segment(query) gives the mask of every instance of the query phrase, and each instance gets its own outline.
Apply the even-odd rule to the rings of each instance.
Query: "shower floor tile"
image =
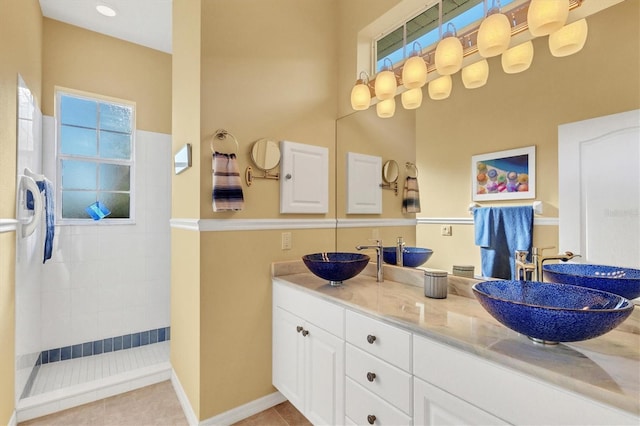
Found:
[[[67,387],[102,379],[130,371],[169,361],[169,341],[91,356],[73,359],[41,365],[29,393],[29,397],[54,391]]]

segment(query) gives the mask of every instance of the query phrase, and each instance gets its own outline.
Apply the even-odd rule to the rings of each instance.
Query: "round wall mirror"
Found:
[[[382,170],[382,177],[385,183],[393,183],[398,180],[399,172],[399,166],[395,160],[389,160],[384,163]]]
[[[257,168],[263,171],[268,171],[277,167],[280,161],[280,150],[278,145],[275,141],[264,138],[256,141],[253,145],[251,152],[251,157]]]

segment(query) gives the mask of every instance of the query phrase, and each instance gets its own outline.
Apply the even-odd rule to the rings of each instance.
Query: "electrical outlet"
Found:
[[[441,235],[444,236],[452,236],[452,226],[450,225],[442,225],[441,228]]]
[[[290,250],[292,247],[292,237],[291,232],[283,232],[281,235],[281,246],[282,250]]]

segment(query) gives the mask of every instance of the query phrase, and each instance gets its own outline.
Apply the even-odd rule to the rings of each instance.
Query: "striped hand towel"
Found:
[[[212,196],[213,200],[212,204],[214,212],[225,211],[239,211],[243,209],[244,205],[244,200],[236,154],[234,153],[228,154],[215,152],[213,158],[213,189]]]
[[[405,183],[403,191],[402,213],[417,213],[421,212],[419,195],[418,182],[416,177],[407,177]]]

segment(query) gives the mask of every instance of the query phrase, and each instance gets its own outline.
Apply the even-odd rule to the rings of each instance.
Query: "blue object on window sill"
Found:
[[[96,221],[102,219],[110,214],[111,212],[105,205],[98,201],[90,205],[85,209],[88,214],[92,217],[92,219]]]

